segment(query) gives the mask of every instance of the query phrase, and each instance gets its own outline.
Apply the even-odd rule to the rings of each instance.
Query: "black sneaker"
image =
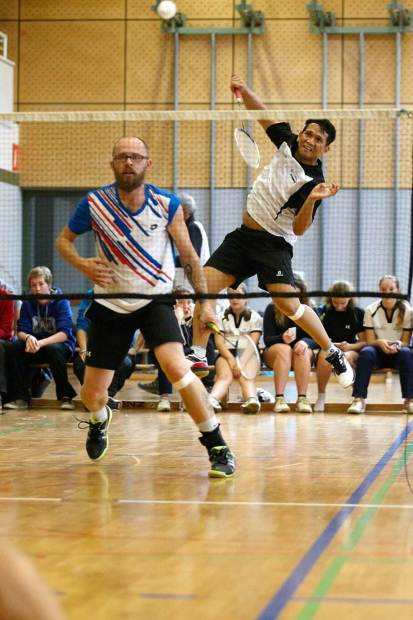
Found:
[[[109,396],[108,398],[107,405],[110,409],[115,410],[120,410],[122,407],[122,401],[114,398],[114,397]]]
[[[159,383],[158,379],[156,379],[148,383],[140,382],[137,384],[139,388],[150,393],[155,394],[159,394]]]
[[[324,359],[333,367],[333,371],[336,375],[339,383],[342,387],[347,388],[351,386],[354,382],[355,376],[354,370],[341,350],[337,349]]]
[[[234,476],[235,472],[235,457],[227,446],[216,446],[208,450],[211,468],[208,473],[209,477],[220,478],[228,478]]]
[[[99,460],[103,457],[107,450],[109,445],[108,430],[112,417],[112,410],[106,405],[108,417],[104,422],[95,422],[83,420],[78,420],[78,428],[84,428],[89,427],[86,443],[86,450],[89,457],[93,460]]]

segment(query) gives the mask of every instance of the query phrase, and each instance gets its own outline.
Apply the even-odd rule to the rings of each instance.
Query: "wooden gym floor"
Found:
[[[115,414],[111,427],[109,452],[100,463],[92,463],[83,451],[86,432],[78,429],[72,413],[49,409],[10,412],[0,417],[0,535],[31,557],[72,620],[161,619],[299,619],[413,619],[413,498],[406,481],[403,437],[406,420],[399,412],[353,416],[343,414],[279,415],[270,412],[248,417],[235,410],[220,415],[224,435],[238,457],[238,474],[231,480],[212,480],[207,477],[208,461],[193,423],[183,411],[164,414],[145,408],[137,410],[125,409]],[[406,464],[413,485],[413,461]],[[387,389],[373,384],[372,391]]]

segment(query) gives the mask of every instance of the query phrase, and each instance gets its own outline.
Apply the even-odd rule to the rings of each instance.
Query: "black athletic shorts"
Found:
[[[260,288],[266,290],[266,284],[288,284],[295,286],[292,267],[292,259],[293,253],[292,246],[283,239],[263,230],[256,230],[241,226],[226,236],[221,244],[208,260],[205,265],[234,276],[234,281],[230,286],[235,289],[242,282],[252,276],[257,275]]]
[[[98,368],[116,370],[126,355],[130,347],[135,332],[138,328],[143,335],[147,347],[151,349],[168,342],[176,342],[183,343],[182,335],[172,305],[162,302],[152,302],[132,313],[119,313],[111,310],[94,300],[85,314],[91,323],[88,333],[88,354],[86,358],[86,365]]]

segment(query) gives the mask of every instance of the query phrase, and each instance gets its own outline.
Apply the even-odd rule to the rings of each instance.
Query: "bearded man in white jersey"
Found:
[[[144,298],[120,298],[115,296],[120,293],[132,293],[150,295],[171,293],[174,279],[174,258],[171,238],[177,247],[188,278],[197,293],[206,293],[207,289],[200,261],[190,241],[179,199],[173,194],[145,182],[145,174],[152,164],[147,144],[139,137],[123,137],[114,144],[111,165],[116,182],[89,192],[81,201],[57,240],[58,250],[65,259],[95,283],[94,292],[114,294],[110,299],[94,299],[86,314],[90,322],[85,377],[80,396],[90,415],[89,421],[82,421],[89,428],[85,449],[92,460],[100,460],[108,449],[108,430],[113,411],[107,406],[108,389],[114,373],[127,353],[135,330],[140,330],[148,347],[154,351],[162,369],[176,390],[180,391],[187,410],[201,433],[200,441],[207,449],[211,464],[210,477],[230,478],[235,473],[235,459],[222,436],[205,388],[192,371],[184,355],[181,332],[174,313],[172,303]],[[91,258],[80,257],[74,244],[77,236],[91,230],[95,233],[96,256]],[[208,304],[204,304],[200,311],[200,318],[203,323],[216,319]]]
[[[244,213],[242,226],[226,236],[223,242],[206,263],[204,267],[209,293],[218,293],[226,287],[237,288],[242,281],[254,275],[258,276],[260,287],[272,293],[295,292],[292,264],[293,246],[298,236],[302,236],[311,225],[321,200],[334,196],[339,190],[339,185],[325,183],[320,158],[329,150],[329,146],[335,139],[335,128],[328,119],[308,119],[298,136],[293,133],[288,123],[276,123],[266,120],[259,121],[277,150],[274,157],[257,178],[247,200],[247,207]],[[340,384],[348,388],[354,381],[354,372],[341,351],[333,345],[317,315],[309,306],[300,303],[299,298],[274,298],[273,302],[279,310],[298,325],[315,340],[326,353],[326,360],[331,364]],[[205,369],[205,343],[208,336],[207,326],[199,320],[194,324],[194,338],[193,353],[189,356],[194,372]],[[265,109],[264,105],[256,94],[236,75],[232,75],[231,90],[240,92],[247,109]]]

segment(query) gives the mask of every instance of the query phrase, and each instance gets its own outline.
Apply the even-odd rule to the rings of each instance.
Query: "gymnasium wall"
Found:
[[[9,35],[9,57],[16,63],[15,103],[18,111],[44,110],[121,109],[169,109],[173,102],[173,36],[161,34],[159,17],[150,9],[155,0],[64,0],[1,0],[0,5],[0,29]],[[266,32],[254,38],[254,86],[264,97],[267,104],[279,108],[287,104],[309,107],[321,104],[321,35],[310,33],[306,0],[279,2],[275,0],[253,0],[252,5],[266,15]],[[181,37],[181,103],[184,108],[208,108],[210,80],[209,37],[185,37]],[[331,106],[357,106],[358,36],[330,36],[330,74],[328,96]],[[394,100],[394,73],[395,49],[393,36],[371,36],[366,38],[366,105],[391,105]],[[232,102],[227,80],[233,70],[246,74],[246,37],[219,36],[217,40],[218,71],[217,80],[217,97],[220,108],[230,106]],[[187,17],[191,26],[234,26],[239,24],[239,14],[234,10],[239,0],[179,0],[178,7]],[[339,25],[386,25],[388,21],[387,0],[323,0],[324,9],[335,11]],[[409,76],[409,63],[405,62],[402,79],[402,104],[413,103],[413,82]],[[402,53],[407,59],[413,52],[413,36],[405,35]],[[413,1],[405,0],[403,5],[413,11]]]
[[[9,56],[15,63],[15,111],[72,110],[110,110],[173,109],[173,36],[161,33],[161,21],[151,9],[154,0],[97,0],[86,3],[76,0],[55,1],[45,0],[3,0],[0,4],[0,29],[9,35]],[[257,0],[252,4],[266,15],[266,33],[254,37],[253,83],[268,107],[313,109],[321,106],[322,76],[322,37],[309,31],[309,19],[305,0],[290,0],[287,4],[271,0]],[[85,127],[80,139],[75,128],[66,129],[63,140],[40,126],[21,134],[24,171],[21,181],[25,187],[90,187],[108,176],[108,145],[118,134],[116,128],[99,136],[99,127]],[[210,42],[207,36],[182,36],[180,47],[180,109],[210,108]],[[329,36],[329,107],[358,107],[358,36]],[[394,36],[366,36],[365,106],[391,106],[395,99],[395,43]],[[233,107],[233,99],[228,87],[229,77],[233,71],[246,75],[246,36],[217,36],[217,110]],[[180,0],[178,7],[187,17],[191,26],[235,26],[239,24],[239,13],[234,9],[239,0]],[[335,11],[339,25],[384,24],[388,23],[387,0],[325,0],[324,9]],[[152,147],[155,162],[162,161],[162,171],[158,168],[154,181],[167,187],[171,185],[172,154],[173,142],[170,128],[165,134],[158,127],[154,137],[150,127],[142,124],[129,129],[144,136]],[[223,172],[216,182],[219,187],[243,187],[245,176],[241,165],[229,167],[227,163],[232,156],[230,133],[223,129],[221,155],[225,160],[225,167],[217,163],[217,170]],[[199,161],[194,161],[192,152],[187,166],[182,162],[181,184],[204,188],[209,182],[209,158],[199,151]],[[51,177],[49,170],[61,152],[78,150],[80,142],[87,166],[79,159],[78,167],[61,169]],[[339,136],[332,157],[345,163],[351,161],[357,153],[357,128],[345,141]],[[208,154],[208,126],[204,124],[181,138],[181,153],[186,153],[186,142],[198,139]],[[401,97],[403,106],[413,105],[413,81],[409,78],[407,60],[403,65]],[[334,179],[344,187],[355,187],[355,175],[332,160],[331,167],[339,169]],[[385,155],[389,162],[386,172],[380,175],[381,188],[392,185],[392,143],[387,139]],[[408,59],[413,52],[413,35],[404,35],[403,58]],[[365,186],[376,186],[375,168],[371,171],[366,167]],[[366,135],[366,148],[373,153],[376,147],[376,135]],[[411,182],[401,178],[402,187]],[[88,175],[82,178],[87,167]]]

